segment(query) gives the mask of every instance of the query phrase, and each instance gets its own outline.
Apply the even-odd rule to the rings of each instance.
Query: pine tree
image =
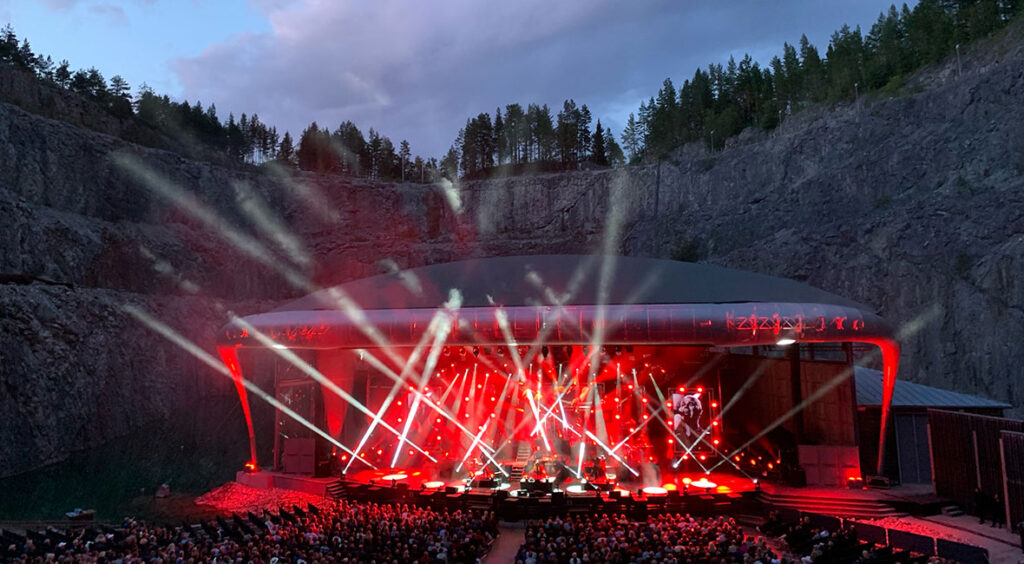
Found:
[[[126,99],[129,98],[130,92],[130,87],[127,81],[119,75],[115,75],[110,82],[110,92],[113,96]]]
[[[456,145],[452,145],[440,163],[440,172],[441,176],[450,180],[456,180],[458,176],[460,159],[460,155]]]
[[[591,112],[584,103],[580,108],[577,118],[577,136],[576,159],[581,162],[588,159],[592,146],[592,134],[590,130],[590,124],[592,120]]]
[[[581,114],[573,99],[563,101],[563,108],[557,117],[556,128],[557,144],[560,161],[564,169],[575,169],[579,160],[578,144],[580,136],[579,129]]]
[[[521,164],[524,160],[524,147],[525,139],[528,134],[526,119],[526,115],[522,108],[519,104],[510,104],[505,106],[505,119],[503,125],[504,143],[509,159],[512,164]]]
[[[408,141],[403,139],[400,144],[400,149],[398,155],[401,162],[401,181],[405,183],[406,177],[406,170],[410,163],[411,151],[410,145]]]
[[[63,88],[70,88],[72,77],[69,67],[69,63],[65,58],[54,71],[54,80],[59,87]]]
[[[820,101],[824,99],[825,95],[824,87],[825,83],[825,71],[823,63],[816,47],[809,42],[806,35],[802,35],[800,42],[800,56],[802,60],[802,67],[804,76],[803,85],[804,87],[803,96],[810,101]],[[784,107],[780,108],[785,112],[789,109]]]
[[[626,126],[623,131],[621,138],[625,149],[631,162],[638,158],[641,150],[641,140],[640,127],[632,111],[628,118]]]
[[[605,143],[605,132],[599,119],[596,124],[593,136],[591,155],[591,160],[596,164],[602,166],[608,166],[608,161]]]
[[[0,32],[0,62],[7,63],[17,63],[18,45],[17,37],[13,28],[9,22]]]
[[[605,131],[604,137],[605,141],[605,148],[608,164],[613,167],[619,167],[625,165],[625,156],[622,149],[616,141],[610,128]]]
[[[292,138],[289,132],[286,131],[278,147],[276,158],[277,162],[290,166],[294,166],[296,164],[295,159],[295,151]]]
[[[365,174],[371,169],[369,165],[371,158],[368,152],[366,140],[359,128],[351,121],[346,121],[341,123],[331,136],[331,143],[340,158],[340,173],[358,176]]]
[[[500,107],[496,108],[493,127],[494,145],[496,153],[496,164],[499,166],[504,163],[506,155],[506,140],[504,130],[504,123]]]
[[[318,155],[319,127],[315,121],[302,132],[299,141],[298,149],[295,151],[298,166],[301,170],[312,171],[316,171],[318,163]],[[228,124],[229,132],[232,127],[237,127],[234,123],[233,115],[230,115]]]

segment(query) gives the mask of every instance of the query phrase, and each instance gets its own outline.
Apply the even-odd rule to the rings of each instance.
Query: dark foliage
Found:
[[[701,140],[712,150],[723,147],[727,139],[748,127],[771,129],[810,103],[847,100],[872,91],[896,92],[904,76],[922,66],[938,62],[955,52],[956,47],[986,36],[1004,26],[1024,9],[1023,0],[922,0],[913,8],[892,6],[878,18],[865,36],[859,28],[844,26],[832,34],[824,58],[803,35],[798,47],[785,43],[780,56],[773,57],[768,68],[762,68],[746,54],[738,63],[731,57],[726,65],[712,64],[706,70],[700,69],[677,90],[670,79],[666,79],[656,96],[641,104],[637,113],[629,116],[622,138],[630,162],[661,158],[684,143]]]

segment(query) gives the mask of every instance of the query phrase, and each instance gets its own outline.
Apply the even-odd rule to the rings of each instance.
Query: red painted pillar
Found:
[[[222,359],[230,372],[239,395],[240,401],[244,414],[248,430],[250,451],[250,462],[246,465],[252,470],[256,470],[258,466],[253,423],[244,380],[242,374],[236,348],[227,346],[219,346],[218,351]]]
[[[900,346],[893,338],[875,343],[881,348],[883,365],[883,390],[878,461],[877,474],[882,475],[886,440],[894,388],[899,364]]]

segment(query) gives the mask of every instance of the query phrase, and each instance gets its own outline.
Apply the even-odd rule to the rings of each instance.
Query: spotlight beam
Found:
[[[162,336],[212,368],[216,372],[233,380],[233,376],[224,364],[218,361],[211,355],[170,327],[142,310],[132,305],[123,305],[122,309],[141,323]],[[305,427],[327,440],[333,445],[354,456],[353,451],[265,392],[249,380],[241,379],[242,385],[249,391],[272,406],[281,411]],[[360,460],[365,464],[376,470],[374,465],[367,461]]]
[[[188,191],[163,177],[136,157],[126,153],[116,153],[111,156],[114,163],[158,196],[186,212],[245,255],[276,272],[294,287],[307,293],[313,293],[320,290],[306,275],[282,263],[276,256],[257,240],[236,228]],[[363,310],[346,294],[335,286],[325,290],[333,305],[348,315],[359,329],[376,344],[389,359],[398,365],[402,360],[384,336],[367,318]]]
[[[455,469],[456,472],[460,471],[462,467],[473,451],[490,424],[489,418],[474,438],[473,442],[470,445],[465,454]]]
[[[399,382],[394,382],[392,388],[381,407],[376,413],[373,418],[370,425],[363,434],[355,450],[360,453],[362,448],[373,432],[382,420],[382,417],[399,391],[405,387],[403,383]],[[410,354],[408,360],[404,365],[401,375],[404,379],[410,369],[418,363],[423,348],[431,335],[431,331],[425,331],[416,346]],[[344,470],[347,471],[352,461],[350,460]],[[433,325],[433,318],[430,324]]]
[[[451,326],[451,318],[449,312],[455,312],[446,305],[446,311],[437,311],[426,331],[433,334],[434,338],[423,370],[417,388],[422,388],[426,383],[434,370]],[[392,458],[391,466],[395,468],[414,417],[421,401],[422,395],[417,394],[409,409],[402,432]],[[456,297],[455,292],[452,292],[453,302]],[[458,307],[457,302],[454,307]]]
[[[639,473],[631,467],[620,457],[615,453],[602,441],[598,437],[588,430],[584,430],[585,434],[590,438],[598,445],[605,450],[608,454],[614,458],[635,476],[639,478]]]
[[[850,377],[853,371],[853,366],[848,369],[844,370],[837,376],[828,381],[825,385],[821,386],[799,404],[795,406],[779,417],[771,424],[767,426],[742,445],[729,454],[729,458],[734,456],[788,420],[808,406],[822,397],[842,382]],[[712,470],[722,463],[720,462],[713,466]]]
[[[243,319],[232,315],[233,320],[237,322],[260,342],[327,389],[336,394],[358,410],[369,417],[374,417],[375,413],[371,411],[364,405],[334,383],[287,348],[279,348],[274,340],[261,332]],[[417,445],[410,442],[411,446],[435,462],[437,461],[426,451]],[[394,434],[399,435],[398,431],[390,425],[382,421],[380,425]]]
[[[455,424],[457,428],[469,437],[475,437],[474,433],[471,432],[446,410],[430,401],[428,399],[422,398],[423,394],[417,389],[413,389],[412,392],[423,400],[426,405],[435,411],[441,416]],[[400,377],[373,355],[369,353],[366,349],[356,349],[362,354],[367,361],[383,374],[393,380],[402,381]],[[491,455],[487,446],[482,444],[480,449],[490,461],[497,466],[502,473],[508,476],[508,474]]]

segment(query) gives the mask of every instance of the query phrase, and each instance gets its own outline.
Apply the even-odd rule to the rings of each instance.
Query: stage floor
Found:
[[[723,473],[708,475],[701,473],[692,474],[673,473],[662,476],[660,480],[630,480],[619,482],[608,480],[595,484],[606,491],[614,489],[630,492],[641,490],[650,495],[662,494],[672,490],[694,493],[741,493],[756,490],[755,484],[750,478]],[[391,468],[389,469],[367,470],[347,473],[345,479],[359,483],[383,485],[406,484],[410,490],[438,489],[452,487],[459,491],[470,489],[471,483],[466,480],[441,479],[437,473],[429,469]],[[262,489],[277,488],[295,490],[317,495],[327,495],[327,489],[339,477],[316,477],[270,471],[249,472],[241,471],[236,474],[236,481],[245,485]],[[552,490],[578,493],[587,489],[582,480],[571,478]],[[487,489],[500,489],[509,490],[511,495],[525,485],[526,480],[506,481],[493,488],[472,487],[476,491]]]

